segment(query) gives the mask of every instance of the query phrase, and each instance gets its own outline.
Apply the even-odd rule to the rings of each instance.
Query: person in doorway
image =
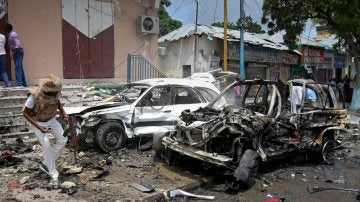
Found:
[[[6,24],[4,30],[5,32],[8,36],[8,43],[9,47],[12,52],[12,56],[14,61],[15,67],[16,86],[22,86],[26,87],[27,85],[25,75],[22,64],[24,55],[24,51],[21,45],[20,38],[17,33],[13,30],[13,26],[10,24]]]
[[[10,86],[10,82],[7,74],[5,68],[6,70],[6,52],[5,47],[6,39],[4,35],[2,34],[0,34],[0,75],[1,75],[5,85],[5,87],[9,87]]]
[[[63,108],[60,102],[59,97],[61,93],[62,85],[62,81],[56,76],[51,74],[42,79],[41,79],[38,87],[30,92],[22,111],[24,116],[30,123],[30,127],[35,134],[43,148],[43,155],[44,159],[40,164],[40,169],[51,177],[50,185],[57,186],[58,184],[58,178],[59,174],[56,168],[56,161],[61,154],[67,142],[67,137],[63,136],[64,131],[60,123],[56,119],[57,110],[59,110],[62,117],[65,121],[69,122],[69,117]],[[56,139],[55,145],[51,146],[49,139],[49,135],[53,135]]]

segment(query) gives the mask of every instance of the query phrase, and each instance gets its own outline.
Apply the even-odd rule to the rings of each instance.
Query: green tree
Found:
[[[246,16],[244,19],[244,30],[248,32],[257,33],[265,33],[264,29],[263,31],[261,25],[256,22],[254,22],[251,16]],[[237,23],[228,23],[228,29],[239,30],[240,28],[241,22],[239,18],[236,22]],[[212,26],[220,27],[224,27],[224,23],[222,22],[215,22],[217,23],[213,23]]]
[[[159,35],[161,36],[165,35],[170,32],[175,30],[182,26],[182,24],[180,21],[172,19],[169,15],[165,8],[171,5],[171,0],[161,0],[159,11],[159,27],[160,25]]]
[[[228,22],[228,26],[227,27],[228,29],[232,29],[235,30],[240,28],[235,24],[231,22]],[[215,22],[217,23],[212,23],[211,26],[222,27],[224,27],[224,22]]]
[[[272,34],[280,31],[285,30],[284,41],[290,48],[295,48],[296,39],[304,30],[307,20],[311,19],[327,26],[330,32],[337,35],[339,42],[337,46],[345,47],[350,55],[354,57],[356,69],[358,73],[355,79],[355,86],[351,108],[354,109],[360,109],[360,19],[360,0],[293,0],[289,1],[279,0],[264,0],[263,9],[263,14],[262,23],[267,25],[269,29],[268,33]]]

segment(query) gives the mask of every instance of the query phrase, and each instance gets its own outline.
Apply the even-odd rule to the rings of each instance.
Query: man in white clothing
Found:
[[[64,131],[60,123],[56,119],[57,110],[59,110],[61,115],[65,121],[69,121],[69,116],[65,112],[59,99],[60,93],[61,95],[62,82],[57,76],[50,74],[40,81],[40,85],[36,89],[32,90],[27,100],[23,109],[23,115],[30,123],[31,128],[37,137],[43,148],[44,161],[40,165],[40,169],[50,175],[51,179],[50,184],[57,186],[58,184],[58,178],[59,174],[56,168],[56,161],[61,154],[67,142],[67,137],[63,136]],[[49,136],[52,135],[56,138],[56,143],[53,147],[50,143]]]

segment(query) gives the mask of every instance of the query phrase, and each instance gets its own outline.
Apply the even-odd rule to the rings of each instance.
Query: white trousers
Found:
[[[54,118],[46,122],[38,122],[39,125],[46,127],[51,128],[50,132],[48,133],[42,133],[41,131],[31,124],[30,123],[31,128],[34,132],[43,148],[43,156],[44,158],[43,162],[47,167],[51,176],[51,177],[55,177],[59,175],[59,174],[56,168],[56,160],[58,159],[62,152],[67,142],[68,138],[63,136],[64,131],[60,123]],[[56,143],[52,146],[49,140],[49,135],[53,135],[56,139]]]

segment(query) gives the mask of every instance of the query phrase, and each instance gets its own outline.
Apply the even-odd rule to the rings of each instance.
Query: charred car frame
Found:
[[[326,162],[331,163],[331,153],[339,142],[338,133],[345,127],[344,123],[348,122],[348,114],[343,101],[341,100],[342,96],[337,87],[322,83],[317,83],[310,80],[292,80],[287,82],[275,81],[254,80],[250,81],[241,81],[231,84],[217,98],[226,97],[229,105],[223,108],[215,107],[217,100],[215,100],[206,107],[191,112],[187,110],[183,111],[177,123],[177,131],[153,138],[156,152],[169,162],[173,160],[174,154],[179,154],[200,160],[218,169],[228,176],[228,185],[233,188],[237,188],[242,185],[251,186],[260,162],[266,162],[287,157],[300,151],[310,151]],[[238,97],[234,96],[233,88],[240,85],[241,93]],[[311,91],[316,94],[310,98],[307,91]],[[295,103],[295,100],[300,98],[300,103]],[[301,90],[296,92],[296,88]]]

